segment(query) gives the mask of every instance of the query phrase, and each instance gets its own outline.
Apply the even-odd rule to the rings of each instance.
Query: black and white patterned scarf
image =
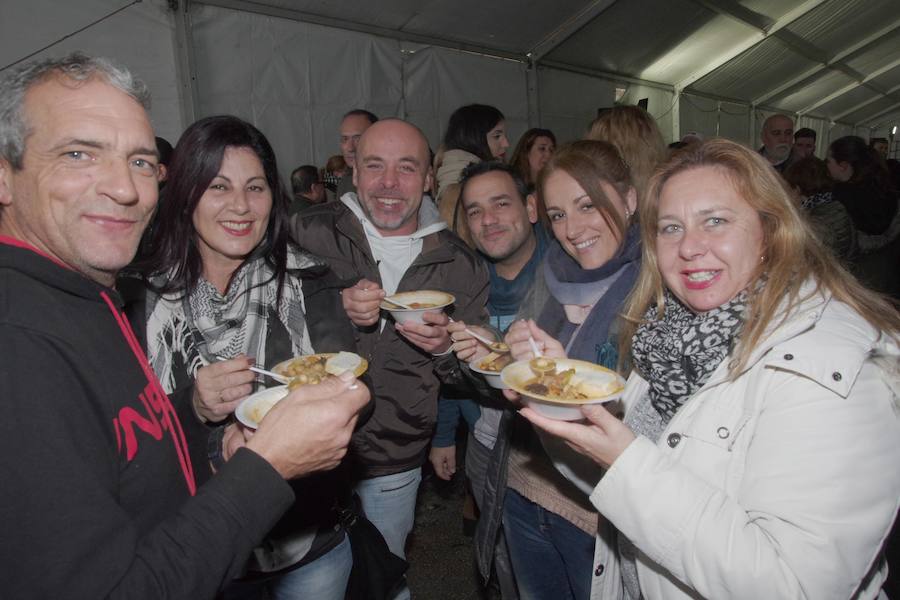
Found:
[[[666,423],[670,420],[684,402],[709,379],[710,375],[731,352],[744,322],[748,296],[745,290],[727,303],[710,311],[698,314],[690,310],[667,291],[665,295],[663,319],[656,319],[656,304],[649,308],[633,337],[632,352],[635,367],[650,385],[649,394],[652,405]]]
[[[802,197],[801,202],[801,207],[807,211],[811,211],[817,207],[833,201],[833,196],[832,192],[828,191],[826,192],[821,192]]]
[[[270,315],[275,313],[289,334],[294,355],[313,353],[305,321],[305,310],[300,279],[289,275],[285,278],[279,305],[277,280],[262,257],[243,264],[234,275],[226,294],[222,295],[214,285],[202,278],[188,297],[178,294],[168,295],[148,301],[147,352],[150,363],[168,394],[175,390],[179,376],[174,372],[178,365],[185,365],[189,377],[194,378],[199,368],[223,358],[232,358],[242,354],[253,357],[258,365],[266,365],[265,349]],[[294,248],[288,248],[288,270],[304,269],[320,264],[318,260]]]

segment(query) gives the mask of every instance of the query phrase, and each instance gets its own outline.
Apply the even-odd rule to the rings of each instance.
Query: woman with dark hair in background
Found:
[[[491,160],[504,160],[509,144],[506,136],[504,115],[496,107],[479,104],[471,104],[459,108],[451,115],[443,140],[442,148],[435,160],[436,201],[441,216],[448,224],[470,247],[474,247],[464,219],[458,208],[460,174],[468,164]]]
[[[525,132],[519,141],[513,153],[510,163],[520,174],[531,192],[534,190],[539,172],[549,161],[556,148],[556,137],[550,129],[532,128]]]
[[[893,187],[890,175],[882,157],[861,138],[854,136],[845,136],[831,143],[827,155],[828,170],[835,181],[833,192],[834,198],[846,208],[858,233],[859,255],[851,262],[851,271],[866,285],[876,290],[888,294],[900,302],[900,279],[897,275],[900,258],[900,215],[897,192]]]
[[[784,179],[798,195],[800,206],[804,209],[815,232],[819,238],[845,265],[855,256],[857,249],[857,233],[847,211],[841,203],[835,200],[832,191],[834,183],[829,174],[825,161],[812,156],[808,156],[790,164],[783,173]]]
[[[287,199],[279,178],[274,153],[265,136],[250,124],[230,115],[204,118],[189,127],[178,142],[169,169],[169,177],[146,259],[137,265],[148,291],[129,305],[129,314],[146,334],[147,355],[153,368],[182,418],[200,482],[212,473],[203,466],[218,462],[225,428],[206,429],[227,419],[241,401],[264,381],[248,368],[254,364],[267,368],[296,355],[355,349],[353,334],[341,310],[337,291],[326,266],[287,241]],[[352,562],[350,547],[334,507],[348,501],[351,481],[340,469],[292,482],[298,500],[251,556],[244,579],[227,588],[225,598],[256,598],[267,588],[269,597],[343,599]],[[205,458],[208,437],[212,455]]]
[[[834,197],[846,207],[858,230],[866,234],[883,234],[897,210],[897,196],[890,179],[890,175],[882,158],[860,138],[856,136],[846,136],[833,141],[828,150],[826,163],[831,176],[835,180]]]

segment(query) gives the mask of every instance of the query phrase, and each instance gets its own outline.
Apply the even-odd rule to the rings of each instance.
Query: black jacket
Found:
[[[242,567],[250,551],[294,500],[290,488],[261,457],[243,448],[212,480],[198,488],[179,419],[148,365],[122,310],[118,294],[8,238],[0,238],[0,394],[5,412],[0,425],[0,525],[4,534],[0,559],[0,591],[8,598],[209,598]]]

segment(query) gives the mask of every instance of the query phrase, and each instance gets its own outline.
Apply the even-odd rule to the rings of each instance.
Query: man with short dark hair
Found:
[[[0,394],[5,410],[0,437],[0,521],[4,541],[0,550],[0,591],[8,598],[211,598],[240,571],[250,553],[295,499],[285,479],[335,467],[343,456],[358,412],[368,398],[367,390],[349,378],[297,391],[280,402],[247,442],[234,426],[226,433],[225,463],[217,475],[198,488],[183,429],[124,314],[121,299],[114,288],[117,272],[131,261],[143,231],[157,203],[158,155],[146,108],[150,96],[128,71],[78,53],[61,60],[39,61],[10,70],[0,82],[0,349]]]
[[[325,201],[325,185],[320,177],[318,168],[313,165],[302,165],[294,170],[291,174],[291,182],[293,198],[289,206],[288,214],[292,215],[312,205],[321,203]]]
[[[764,121],[761,135],[763,146],[759,151],[777,171],[783,172],[789,162],[792,147],[794,122],[792,118],[784,114],[773,114]]]
[[[537,201],[521,177],[509,164],[490,161],[469,164],[462,172],[460,183],[460,202],[473,242],[485,261],[490,275],[490,289],[488,304],[491,326],[503,333],[513,321],[521,303],[531,287],[547,246],[549,238],[543,226],[538,224]],[[488,511],[483,502],[489,460],[496,441],[502,411],[498,407],[463,399],[443,397],[439,409],[439,417],[430,457],[438,476],[448,480],[456,470],[455,433],[460,415],[467,415],[470,429],[466,452],[466,473],[470,480],[476,502],[482,511]],[[484,523],[479,524],[476,542],[476,558],[481,575],[487,579],[491,573],[492,558],[503,599],[508,600],[517,596],[514,578],[497,516],[484,514]],[[462,341],[465,323],[450,324],[449,331],[461,340],[453,347],[462,353],[474,340]]]
[[[876,137],[870,139],[869,143],[869,147],[875,150],[883,159],[887,160],[889,153],[889,143],[887,139],[882,137]]]
[[[815,155],[817,135],[814,129],[804,127],[796,131],[794,135],[794,140],[792,158],[793,162]]]
[[[341,152],[345,162],[351,173],[344,175],[340,180],[337,187],[336,195],[338,199],[348,192],[356,192],[355,181],[353,172],[356,162],[356,150],[362,134],[373,124],[379,120],[377,116],[368,110],[360,109],[354,109],[346,113],[342,119],[340,126],[340,144]]]
[[[443,223],[431,199],[423,195],[433,182],[428,144],[419,128],[398,119],[384,119],[368,127],[355,148],[354,178],[358,192],[345,194],[337,201],[312,207],[290,219],[293,238],[300,246],[322,257],[349,286],[342,291],[343,308],[358,331],[358,347],[367,360],[374,393],[374,411],[368,422],[354,436],[351,453],[362,473],[356,488],[367,517],[378,527],[393,553],[404,557],[406,539],[412,529],[421,471],[436,418],[439,385],[460,380],[458,362],[451,352],[448,315],[439,310],[424,313],[424,323],[396,323],[381,310],[382,299],[399,291],[438,290],[454,295],[453,318],[478,324],[486,321],[485,306],[488,289],[487,271],[477,256]],[[409,598],[406,588],[396,597]]]

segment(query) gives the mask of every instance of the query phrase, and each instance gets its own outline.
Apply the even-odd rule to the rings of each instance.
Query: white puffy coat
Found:
[[[887,571],[879,563],[879,553],[900,503],[900,419],[897,345],[885,340],[847,305],[816,297],[804,303],[756,349],[744,372],[729,382],[725,360],[707,383],[680,408],[656,443],[639,436],[616,461],[589,496],[595,507],[639,548],[637,565],[642,594],[648,600],[684,598],[737,599],[811,598],[816,600],[877,597]],[[603,535],[597,542],[592,598],[610,600],[623,596],[616,550]],[[624,399],[628,408],[647,392],[648,382],[633,374],[627,382]]]

